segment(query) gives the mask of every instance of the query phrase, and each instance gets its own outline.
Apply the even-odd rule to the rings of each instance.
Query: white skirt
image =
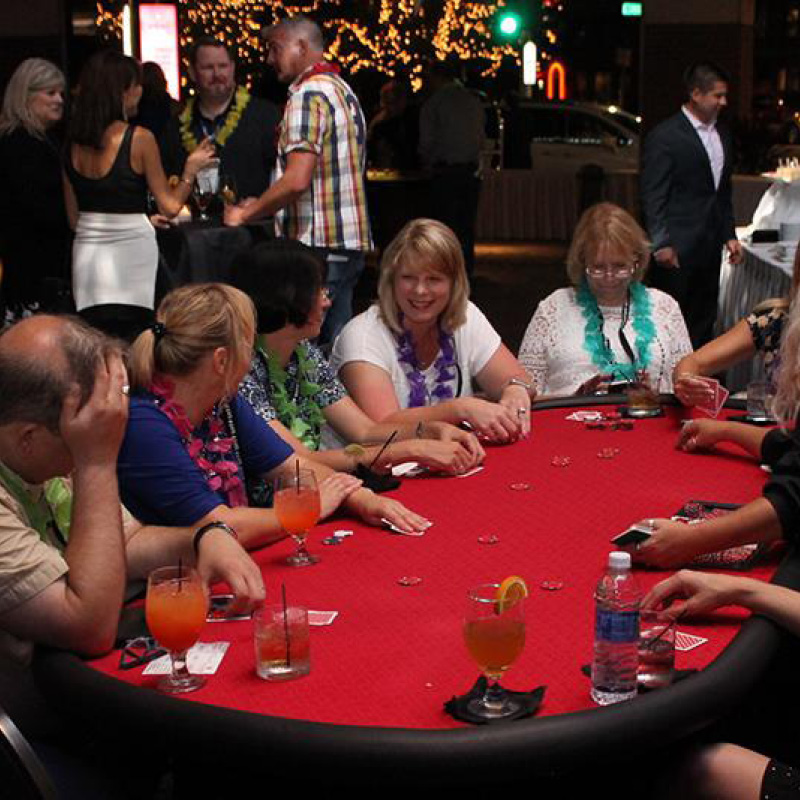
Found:
[[[78,219],[73,248],[73,291],[77,310],[103,304],[122,304],[154,309],[156,275],[159,257],[154,228],[145,214],[121,214],[90,212],[81,212]]]

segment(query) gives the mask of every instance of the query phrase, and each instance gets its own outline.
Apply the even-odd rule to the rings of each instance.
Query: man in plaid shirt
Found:
[[[324,46],[320,28],[307,17],[296,16],[283,20],[265,31],[268,48],[268,61],[281,81],[289,84],[289,97],[279,129],[278,156],[271,186],[258,199],[250,199],[226,209],[225,224],[237,225],[271,215],[275,215],[276,235],[296,239],[319,250],[327,262],[327,287],[333,300],[319,339],[323,342],[330,342],[352,315],[352,293],[364,265],[364,253],[372,246],[364,182],[366,126],[359,102],[352,90],[339,76],[337,68],[323,59]]]

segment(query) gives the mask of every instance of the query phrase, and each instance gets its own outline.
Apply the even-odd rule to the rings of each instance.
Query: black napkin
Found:
[[[363,464],[358,464],[355,473],[356,477],[360,478],[363,482],[364,487],[369,489],[376,493],[381,493],[395,489],[401,485],[401,481],[390,473],[382,474],[377,473],[371,470]]]
[[[469,692],[460,696],[454,696],[444,704],[445,711],[456,719],[473,724],[488,724],[513,720],[534,715],[541,704],[546,690],[546,686],[540,686],[529,692],[516,692],[506,690],[509,695],[522,703],[521,708],[513,714],[499,719],[484,719],[475,715],[468,710],[467,705],[472,699],[483,696],[486,690],[488,682],[486,676],[480,676]]]
[[[673,672],[673,683],[680,681],[698,672],[696,668],[680,669],[675,669]],[[663,687],[646,687],[639,685],[638,690],[639,693],[646,693]],[[591,665],[587,664],[581,667],[581,670],[586,677],[591,677]]]

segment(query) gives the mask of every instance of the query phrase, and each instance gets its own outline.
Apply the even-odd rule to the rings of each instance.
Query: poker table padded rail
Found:
[[[704,669],[663,691],[650,692],[626,703],[600,709],[591,709],[494,725],[444,730],[333,724],[257,714],[200,703],[187,702],[133,686],[91,668],[77,656],[61,651],[40,649],[33,664],[37,683],[55,706],[116,738],[181,752],[202,762],[233,763],[254,773],[289,779],[303,774],[344,776],[351,785],[446,786],[465,780],[472,786],[497,783],[498,776],[541,777],[620,757],[633,758],[670,745],[712,724],[753,689],[777,650],[783,632],[766,618],[750,617],[721,654]],[[791,553],[785,557],[772,578],[775,583],[800,589],[800,561]],[[588,405],[586,397],[542,403],[541,408],[568,408]],[[591,405],[604,405],[593,398]],[[620,399],[608,398],[608,405]]]

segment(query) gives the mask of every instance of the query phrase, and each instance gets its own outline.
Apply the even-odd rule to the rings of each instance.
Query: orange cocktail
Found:
[[[307,532],[318,520],[320,515],[320,496],[314,472],[306,468],[296,468],[282,473],[275,479],[273,501],[274,510],[283,529],[292,536],[297,545],[296,552],[286,560],[291,566],[306,566],[319,562],[319,557],[308,553],[305,544]]]
[[[320,514],[320,503],[319,492],[313,487],[302,486],[298,489],[294,488],[283,489],[276,492],[274,500],[274,507],[280,523],[284,530],[293,535],[303,535],[318,521]]]
[[[465,643],[470,654],[481,670],[489,677],[498,680],[509,666],[515,662],[524,648],[526,628],[524,621],[499,617],[486,617],[465,622],[464,629]]]
[[[160,690],[170,693],[190,692],[204,685],[205,679],[200,676],[189,673],[186,662],[188,649],[195,644],[205,624],[208,608],[208,601],[204,584],[195,570],[180,565],[176,567],[163,567],[152,571],[148,577],[148,582],[145,609],[148,628],[161,645],[168,649],[172,665],[172,673],[157,684]]]
[[[205,624],[208,606],[208,600],[201,584],[189,581],[160,583],[147,594],[146,609],[146,619],[149,630],[162,646],[173,651],[184,651],[191,647],[197,640]]]

